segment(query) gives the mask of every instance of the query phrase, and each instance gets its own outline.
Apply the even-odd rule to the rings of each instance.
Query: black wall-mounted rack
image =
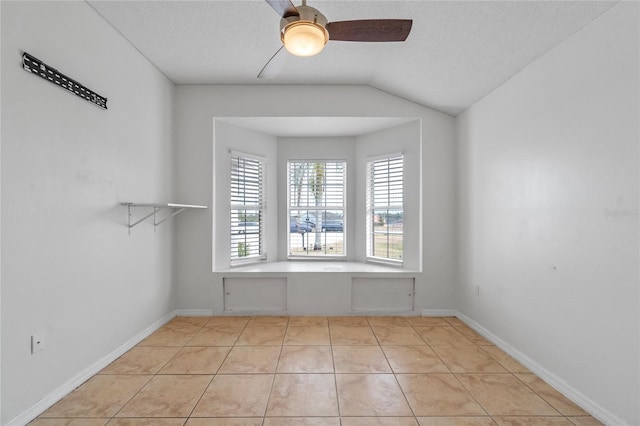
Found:
[[[39,76],[82,98],[103,109],[107,110],[107,98],[100,95],[87,88],[83,85],[65,75],[54,68],[47,65],[33,56],[25,52],[23,55],[23,68],[27,71]]]

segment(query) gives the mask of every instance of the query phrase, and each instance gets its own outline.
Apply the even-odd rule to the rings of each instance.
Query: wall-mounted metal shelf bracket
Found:
[[[205,209],[209,207],[205,206],[169,203],[165,204],[152,204],[130,203],[122,203],[120,204],[127,207],[127,216],[128,220],[127,223],[129,236],[131,233],[131,229],[149,218],[153,217],[154,231],[157,226],[166,221],[172,218],[183,211],[189,209]],[[133,216],[133,212],[135,208],[151,208],[152,211],[139,219],[134,221]],[[171,212],[161,217],[160,212],[165,209]]]

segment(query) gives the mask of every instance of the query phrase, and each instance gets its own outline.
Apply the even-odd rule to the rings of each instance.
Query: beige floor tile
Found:
[[[230,351],[219,370],[217,374],[232,374],[255,373],[274,373],[278,362],[278,358],[282,347],[276,346],[236,346]]]
[[[255,417],[251,418],[247,417],[248,418],[190,418],[187,422],[185,426],[263,426],[263,417]]]
[[[328,321],[327,317],[323,316],[289,316],[288,327],[297,326],[319,326],[324,327],[328,326]]]
[[[100,374],[155,374],[181,349],[178,347],[148,347],[138,346],[131,349],[107,367],[100,372]]]
[[[394,376],[390,374],[336,374],[336,378],[340,410],[341,416],[412,416],[413,414]]]
[[[340,418],[336,417],[276,417],[270,418],[268,417],[264,419],[264,426],[340,426]]]
[[[57,418],[55,419],[36,419],[29,423],[28,426],[105,426],[109,420],[108,418],[99,419],[81,418]]]
[[[335,369],[335,373],[391,373],[392,371],[382,350],[379,346],[332,346]]]
[[[381,346],[382,345],[426,345],[425,341],[410,327],[386,326],[372,326],[373,330]]]
[[[252,374],[248,375],[216,375],[192,413],[191,417],[251,417],[264,416],[269,395],[273,380],[273,375]]]
[[[572,416],[570,417],[566,417],[576,426],[601,426],[604,424],[602,423],[596,419],[590,416]]]
[[[516,417],[495,417],[494,419],[498,426],[573,426],[570,421],[563,417],[547,417],[537,416],[533,417],[520,416]]]
[[[330,345],[329,330],[328,326],[321,327],[311,326],[290,327],[287,328],[284,340],[284,345]]]
[[[418,426],[418,423],[414,417],[342,417],[341,422],[342,420],[341,426]]]
[[[494,345],[490,342],[481,335],[474,330],[467,326],[456,326],[454,328],[470,340],[475,344],[481,346]]]
[[[331,327],[337,326],[344,327],[350,327],[354,326],[359,327],[369,327],[370,325],[366,317],[360,316],[336,316],[334,317],[328,317],[328,322]]]
[[[586,412],[555,389],[538,377],[531,373],[522,373],[514,375],[552,406],[562,414],[566,416],[588,416],[588,413]]]
[[[466,324],[462,321],[459,319],[455,317],[443,317],[447,322],[453,326],[466,326]]]
[[[40,417],[61,417],[65,418],[76,417],[112,417],[153,377],[144,375],[96,375],[44,412]]]
[[[464,374],[457,376],[462,383],[467,388],[490,415],[507,416],[555,416],[560,414],[515,377],[510,374]]]
[[[330,333],[331,341],[332,345],[378,345],[378,342],[370,326],[365,327],[351,326],[331,326]]]
[[[276,374],[269,400],[266,416],[271,417],[288,417],[295,416],[304,417],[327,416],[338,416],[338,410],[335,380],[333,374]]]
[[[513,373],[527,373],[530,371],[528,369],[497,347],[492,345],[493,346],[483,346],[479,348],[491,355],[495,359],[509,371]]]
[[[416,416],[483,416],[487,414],[468,391],[463,387],[453,374],[402,374],[397,376],[398,381],[413,411]]]
[[[190,331],[186,332],[178,328],[168,328],[165,326],[155,332],[138,344],[138,346],[184,346],[201,328],[197,326],[197,330],[194,329]]]
[[[183,426],[187,419],[185,418],[118,418],[114,418],[109,422],[107,426]]]
[[[236,341],[236,345],[282,345],[286,329],[286,326],[257,326],[253,327],[249,327],[245,328]]]
[[[418,417],[417,419],[420,425],[421,426],[495,426],[496,424],[491,417],[464,417]]]
[[[435,353],[432,349],[426,346],[383,346],[382,348],[390,365],[396,374],[403,373],[449,373],[450,371]]]
[[[488,340],[487,340],[481,336],[473,338],[470,336],[465,335],[465,337],[467,337],[475,344],[481,347],[484,346],[493,346],[494,344]]]
[[[216,326],[214,327],[205,327],[190,339],[186,345],[189,346],[233,346],[242,332],[242,328],[237,326]]]
[[[397,327],[406,326],[410,326],[405,317],[397,316],[368,316],[367,319],[371,326],[389,326],[389,327],[393,326]]]
[[[190,324],[201,327],[206,325],[212,317],[210,316],[177,316],[169,322],[181,322]]]
[[[288,317],[284,316],[261,316],[257,317],[252,317],[246,326],[251,327],[276,326],[286,326],[288,323]]]
[[[184,334],[189,335],[193,335],[197,333],[202,327],[202,326],[186,321],[180,320],[175,318],[164,325],[159,329],[163,331],[170,330]]]
[[[184,374],[188,375],[199,374],[215,374],[231,349],[230,347],[184,347],[162,369],[158,374]]]
[[[415,329],[428,344],[432,346],[475,346],[473,342],[472,342],[453,327],[415,327]]]
[[[411,316],[406,318],[409,324],[413,326],[451,326],[444,318],[440,317],[425,317]]]
[[[477,347],[473,346],[460,347],[442,346],[434,346],[433,349],[435,352],[453,373],[505,373],[508,371],[492,357]]]
[[[330,346],[283,346],[278,363],[277,370],[278,373],[334,373],[332,353]]]
[[[375,426],[426,426],[602,426],[599,422],[457,318],[448,317],[358,316],[326,317],[322,316],[262,317],[217,316],[213,317],[176,317],[57,403],[28,425],[33,426],[284,426]]]
[[[251,317],[245,316],[215,316],[210,318],[205,327],[222,327],[226,326],[238,328],[244,328],[248,323]]]
[[[202,395],[212,379],[210,375],[161,375],[155,377],[118,413],[116,417],[188,417],[197,402]]]

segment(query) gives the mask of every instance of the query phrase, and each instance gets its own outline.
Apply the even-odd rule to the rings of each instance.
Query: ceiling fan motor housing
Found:
[[[325,33],[325,44],[329,39],[329,34],[326,28],[328,21],[324,15],[316,9],[312,7],[304,5],[296,6],[299,16],[290,16],[282,18],[280,22],[280,31],[281,39],[284,44],[284,36],[288,28],[290,28],[300,23],[310,23],[320,28]]]

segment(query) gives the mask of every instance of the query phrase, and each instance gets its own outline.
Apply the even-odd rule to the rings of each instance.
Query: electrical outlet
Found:
[[[475,285],[474,288],[475,295],[479,296],[480,291],[479,286],[480,285]]]
[[[45,348],[44,332],[38,332],[40,333],[33,334],[31,337],[31,353],[34,354],[38,352],[43,351]]]

